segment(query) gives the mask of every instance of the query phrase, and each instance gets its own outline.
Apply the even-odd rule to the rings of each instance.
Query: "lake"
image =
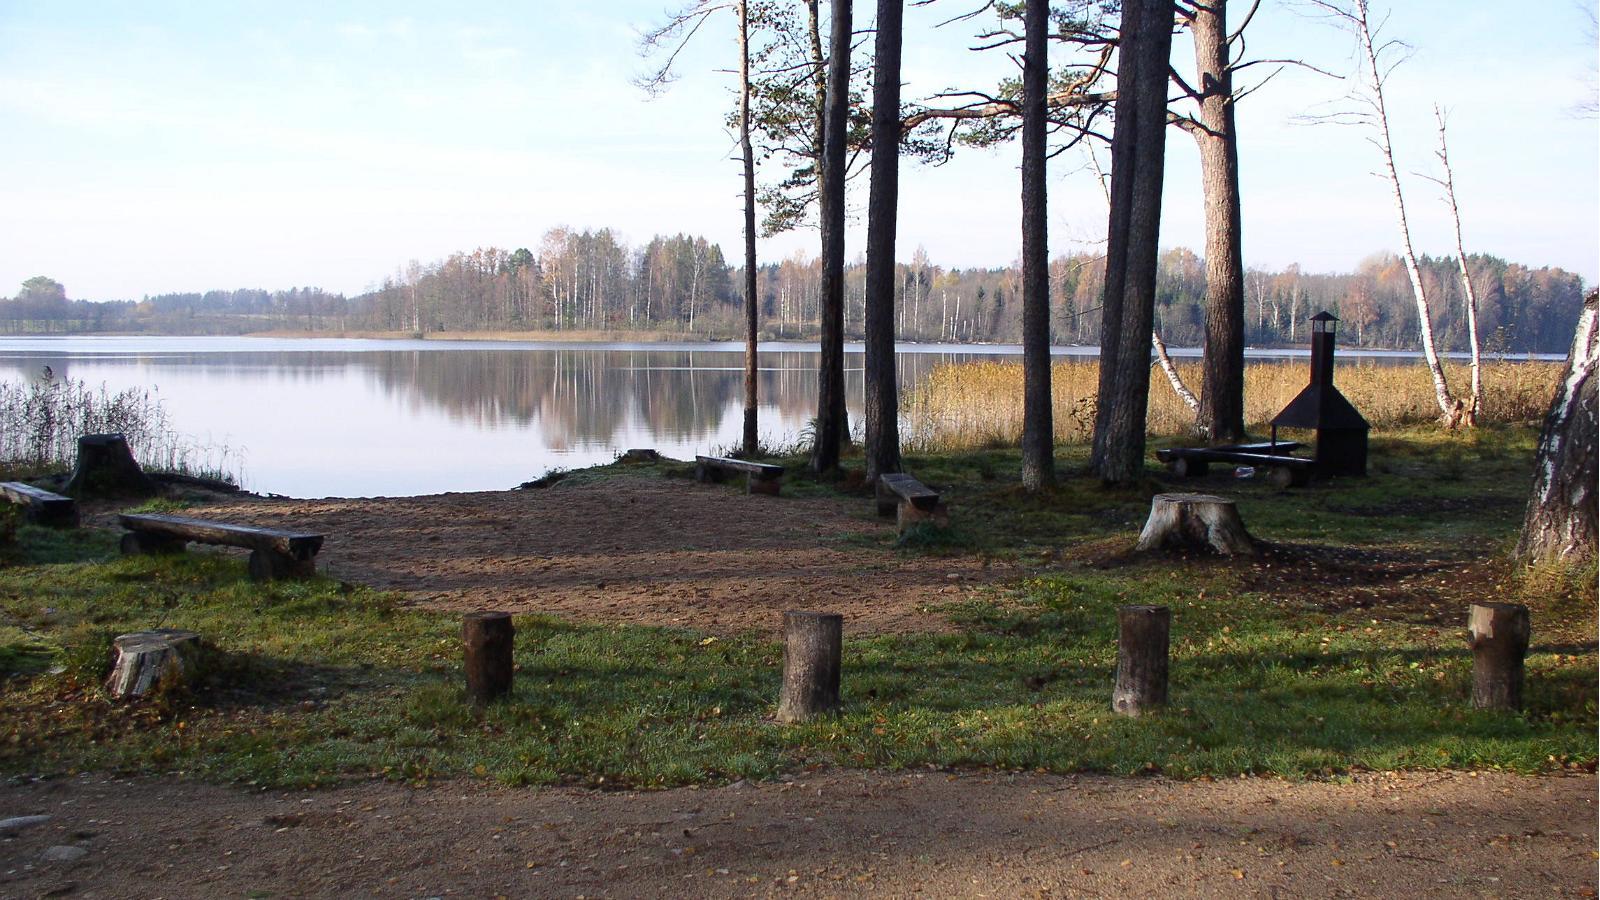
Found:
[[[677,459],[734,448],[742,435],[742,344],[600,344],[209,337],[0,337],[0,378],[36,379],[43,370],[112,390],[143,387],[158,395],[174,427],[200,443],[230,448],[248,489],[297,497],[395,496],[510,488],[550,471],[607,462],[629,447],[651,447]],[[773,343],[760,345],[760,434],[768,446],[792,445],[801,438],[816,409],[816,343]],[[1017,346],[900,345],[899,380],[903,391],[938,364],[1019,355]],[[862,392],[861,347],[847,346],[846,379],[852,424],[859,427]],[[1413,360],[1415,353],[1341,351],[1341,358]],[[1303,358],[1305,351],[1251,352],[1254,358]],[[1063,347],[1056,354],[1094,356],[1095,348]],[[1173,351],[1176,356],[1198,356],[1193,349]]]

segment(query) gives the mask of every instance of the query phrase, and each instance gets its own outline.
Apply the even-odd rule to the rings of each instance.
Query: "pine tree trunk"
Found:
[[[1046,164],[1046,95],[1048,88],[1047,45],[1049,26],[1048,3],[1034,0],[1025,6],[1026,50],[1023,63],[1022,238],[1024,417],[1022,441],[1022,480],[1024,488],[1033,492],[1054,484],[1054,471],[1049,312]]]
[[[900,471],[894,323],[895,301],[895,252],[900,131],[900,88],[902,0],[878,0],[875,47],[871,174],[868,210],[866,310],[865,315],[865,433],[866,479],[870,484],[881,474]]]
[[[1133,68],[1133,78],[1120,87],[1113,143],[1112,231],[1109,235],[1106,312],[1112,311],[1112,284],[1120,284],[1119,323],[1115,330],[1114,354],[1108,368],[1103,351],[1101,389],[1098,398],[1094,469],[1104,483],[1130,483],[1143,471],[1150,368],[1150,348],[1156,280],[1166,125],[1166,91],[1175,7],[1160,0],[1134,0],[1124,3],[1119,75]],[[1134,147],[1119,157],[1117,142],[1126,130]],[[1123,116],[1122,91],[1134,97],[1128,116]],[[1114,280],[1110,267],[1119,258],[1126,270]],[[1119,201],[1126,203],[1125,218],[1118,232]],[[1119,182],[1129,183],[1128,195],[1119,197]]]
[[[1197,420],[1200,431],[1213,443],[1238,443],[1245,439],[1244,406],[1244,273],[1242,257],[1242,226],[1237,137],[1227,30],[1225,0],[1197,4],[1191,23],[1197,67],[1203,95],[1199,105],[1200,129],[1189,129],[1199,145],[1206,223],[1206,271],[1207,293],[1201,406]]]
[[[1600,401],[1595,365],[1600,354],[1600,324],[1597,320],[1597,293],[1591,289],[1585,300],[1564,373],[1547,415],[1535,459],[1534,484],[1516,556],[1528,562],[1562,561],[1579,562],[1595,558],[1597,550],[1597,432],[1600,428]]]
[[[758,329],[757,305],[755,169],[751,139],[750,110],[751,85],[750,81],[749,12],[747,0],[738,0],[740,59],[740,139],[743,162],[744,198],[745,314],[746,337],[744,381],[743,453],[748,458],[754,458],[759,452],[757,411],[758,405],[758,364],[757,351]]]
[[[819,166],[819,213],[821,229],[821,320],[818,409],[813,452],[813,470],[820,475],[838,471],[841,447],[847,439],[844,369],[845,166],[845,133],[847,121],[852,19],[851,0],[833,0],[826,96],[822,134],[823,143]]]

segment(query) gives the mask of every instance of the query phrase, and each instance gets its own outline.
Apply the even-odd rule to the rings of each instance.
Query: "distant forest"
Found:
[[[426,265],[413,263],[385,279],[377,290],[351,297],[314,288],[218,290],[149,296],[139,301],[69,301],[66,287],[47,277],[31,278],[13,299],[0,300],[0,326],[12,333],[91,333],[234,334],[273,330],[331,333],[369,331],[410,333],[505,331],[659,332],[705,339],[741,338],[740,270],[729,265],[719,246],[689,235],[659,236],[632,248],[611,232],[556,229],[545,234],[538,250],[483,248]],[[1343,320],[1340,342],[1363,347],[1410,348],[1417,343],[1416,309],[1402,262],[1390,253],[1366,259],[1354,273],[1312,274],[1291,266],[1278,272],[1252,268],[1246,274],[1247,342],[1259,346],[1305,343],[1309,316],[1330,309]],[[937,266],[919,249],[897,268],[897,335],[907,341],[1020,342],[1020,269],[949,269]],[[1479,321],[1486,351],[1564,353],[1582,304],[1583,280],[1556,267],[1533,268],[1485,255],[1471,255],[1468,262],[1480,299]],[[758,273],[761,328],[765,339],[808,339],[817,336],[819,263],[813,256],[763,264]],[[1102,258],[1075,253],[1050,263],[1053,342],[1091,345],[1099,341]],[[1156,302],[1156,330],[1169,345],[1199,346],[1203,333],[1205,280],[1203,260],[1187,248],[1162,253]],[[1445,350],[1466,350],[1464,306],[1453,257],[1420,259],[1434,305],[1436,338]],[[861,336],[865,267],[859,263],[847,267],[846,332]]]

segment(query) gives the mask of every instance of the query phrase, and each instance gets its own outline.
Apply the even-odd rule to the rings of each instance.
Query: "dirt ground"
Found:
[[[467,781],[421,788],[379,782],[320,792],[262,793],[176,780],[125,780],[103,775],[0,785],[0,817],[50,816],[31,827],[0,828],[0,897],[387,897],[1084,896],[1596,896],[1596,776],[1526,778],[1494,773],[1370,774],[1339,782],[1292,783],[1254,777],[1207,782],[942,772],[886,773],[835,771],[800,775],[783,782],[640,793],[558,789],[509,790]],[[712,631],[777,630],[785,609],[820,608],[843,613],[852,633],[940,629],[945,619],[929,608],[960,599],[975,586],[1019,573],[975,559],[902,558],[850,537],[889,529],[864,501],[768,499],[669,479],[626,479],[591,487],[369,500],[228,500],[204,516],[327,533],[318,568],[334,577],[403,592],[422,607],[547,613],[582,620],[675,625]]]
[[[1424,773],[1363,776],[1344,783],[1289,783],[1254,778],[1203,782],[1068,776],[837,772],[772,783],[641,793],[569,789],[507,790],[457,782],[419,789],[379,782],[333,791],[252,794],[219,785],[84,777],[0,787],[0,816],[47,815],[49,820],[0,838],[0,896],[165,897],[833,897],[1503,896],[1507,897],[1593,896],[1596,889],[1596,779],[1592,775],[1528,778],[1500,774]]]
[[[868,500],[804,499],[749,496],[732,487],[642,476],[614,479],[600,485],[403,498],[303,500],[247,499],[205,509],[204,517],[326,533],[326,543],[317,560],[320,572],[348,581],[404,592],[419,606],[451,610],[484,609],[552,614],[577,620],[677,626],[718,633],[780,629],[783,610],[814,609],[843,613],[848,633],[873,633],[941,630],[947,620],[929,608],[960,599],[968,586],[1015,572],[974,558],[904,557],[850,538],[893,531],[893,521],[874,518]]]

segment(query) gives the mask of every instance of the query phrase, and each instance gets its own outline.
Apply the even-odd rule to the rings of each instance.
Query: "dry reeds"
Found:
[[[988,361],[938,366],[906,395],[902,429],[908,449],[915,451],[955,450],[1018,445],[1022,431],[1022,368],[1020,363]],[[1375,428],[1427,423],[1439,417],[1430,377],[1423,366],[1364,361],[1341,363],[1335,380],[1340,390]],[[1522,422],[1542,419],[1561,371],[1560,363],[1529,362],[1485,362],[1483,417],[1485,422]],[[1087,443],[1092,436],[1099,364],[1092,360],[1068,360],[1053,365],[1054,426],[1057,443]],[[1247,364],[1245,375],[1246,423],[1253,429],[1261,429],[1308,384],[1308,369],[1304,361],[1266,361]],[[1147,425],[1150,435],[1174,435],[1192,432],[1194,415],[1177,397],[1167,380],[1158,372],[1152,374]],[[1202,377],[1198,362],[1177,366],[1187,385],[1197,391]],[[1466,366],[1445,366],[1453,385],[1467,384]]]
[[[86,434],[123,433],[136,459],[147,469],[207,476],[237,483],[238,459],[229,446],[206,445],[185,436],[173,429],[159,400],[143,389],[131,388],[113,394],[102,384],[97,390],[78,380],[47,378],[26,383],[0,382],[0,467],[38,471],[70,466],[76,457],[78,437]]]

